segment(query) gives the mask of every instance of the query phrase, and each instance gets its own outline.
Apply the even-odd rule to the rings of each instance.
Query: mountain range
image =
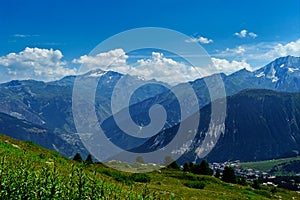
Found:
[[[110,71],[94,70],[78,76],[69,76],[60,80],[46,83],[32,80],[20,81],[16,80],[0,84],[0,106],[1,132],[18,139],[33,140],[45,147],[54,149],[66,156],[71,157],[77,152],[88,154],[77,133],[74,123],[72,112],[72,92],[75,79],[87,79],[97,84],[95,100],[95,108],[99,122],[108,138],[113,142],[126,149],[135,149],[135,151],[144,151],[163,147],[173,138],[177,128],[185,119],[181,119],[180,105],[176,95],[172,92],[176,90],[183,99],[190,94],[186,91],[180,89],[189,84],[194,90],[199,103],[193,102],[183,102],[188,109],[189,117],[192,117],[194,112],[200,111],[201,118],[196,136],[191,145],[179,160],[199,161],[199,148],[204,137],[207,133],[207,126],[211,108],[211,101],[222,101],[222,97],[218,99],[211,99],[207,85],[207,81],[213,82],[216,77],[220,77],[224,83],[227,99],[227,114],[223,130],[219,129],[222,133],[215,147],[206,158],[211,161],[222,161],[232,159],[238,159],[246,161],[269,159],[296,154],[300,149],[300,117],[299,108],[300,76],[300,57],[287,56],[275,60],[263,67],[253,72],[243,69],[230,75],[216,74],[186,83],[182,83],[171,88],[167,84],[153,80],[148,81],[136,76],[125,75]],[[120,109],[114,114],[111,109],[111,99],[115,86],[122,77],[124,79],[123,86],[129,88],[139,84],[146,84],[134,93],[130,100],[129,108],[132,119],[141,127],[150,123],[149,108],[156,104],[164,105],[167,115],[167,120],[161,132],[154,136],[141,139],[131,138],[125,135],[116,123],[112,114],[117,115],[124,111]]]
[[[205,156],[205,159],[212,162],[219,162],[240,160],[245,162],[250,161],[268,160],[278,158],[298,156],[300,151],[300,93],[296,93],[276,92],[271,90],[255,89],[250,90],[245,90],[235,95],[227,97],[227,114],[223,129],[212,151]],[[194,162],[198,162],[203,159],[202,155],[206,147],[203,143],[204,139],[207,135],[211,135],[209,128],[211,113],[211,103],[201,109],[199,126],[192,144],[187,149],[181,149],[185,152],[178,161],[182,163],[187,161]],[[176,125],[163,131],[146,141],[145,143],[134,150],[143,152],[152,151],[162,148],[170,142],[176,133],[180,124]],[[190,121],[195,118],[192,116],[186,121]],[[216,101],[224,101],[224,99],[220,99]]]

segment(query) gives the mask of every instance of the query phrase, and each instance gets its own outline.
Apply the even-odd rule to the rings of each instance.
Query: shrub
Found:
[[[132,180],[133,181],[131,177],[125,175],[117,171],[109,170],[102,170],[101,173],[105,174],[111,177],[115,180],[119,182],[120,182],[130,185],[128,184],[132,184]]]
[[[190,188],[200,189],[204,189],[205,185],[203,182],[197,181],[193,181],[195,182],[188,182],[184,184],[186,186]]]
[[[254,180],[252,186],[254,189],[260,189],[260,185],[258,181],[259,180]]]
[[[238,184],[240,185],[247,186],[248,185],[247,181],[245,177],[242,177],[238,178]]]
[[[136,174],[132,174],[130,177],[130,179],[134,181],[135,182],[140,182],[147,183],[151,181],[151,177],[147,174],[141,173],[134,173]]]

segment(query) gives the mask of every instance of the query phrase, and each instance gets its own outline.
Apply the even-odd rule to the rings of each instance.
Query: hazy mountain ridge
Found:
[[[299,155],[300,149],[300,93],[290,93],[276,92],[269,90],[246,90],[227,98],[227,114],[225,122],[225,131],[221,133],[220,137],[213,149],[205,158],[212,162],[218,162],[230,160],[252,161],[272,159]],[[202,159],[201,154],[202,144],[204,137],[208,135],[208,130],[211,113],[211,106],[210,104],[201,109],[200,114],[200,121],[198,130],[191,146],[185,149],[185,153],[179,160],[179,162],[192,161],[198,161]],[[164,130],[141,146],[134,150],[139,151],[146,152],[150,150],[156,150],[164,147],[174,136],[177,132],[179,124],[171,128]],[[187,119],[187,121],[192,120],[193,116]],[[216,101],[223,101],[221,99]]]
[[[69,76],[60,80],[46,83],[45,82],[30,80],[25,80],[21,81],[17,80],[6,83],[0,84],[0,113],[4,113],[22,120],[26,120],[31,124],[45,127],[50,130],[56,135],[64,140],[67,146],[76,144],[77,148],[72,152],[60,150],[61,153],[67,156],[71,156],[78,151],[87,154],[77,134],[73,119],[72,110],[72,98],[73,86],[76,76]],[[105,72],[101,70],[94,71],[78,76],[77,79],[89,79],[97,84],[95,104],[97,114],[99,121],[101,121],[111,115],[111,97],[114,87],[121,78],[124,77],[123,82],[126,85],[123,87],[129,87],[138,83],[147,83],[147,82],[132,76],[122,74],[115,72]],[[133,97],[130,103],[134,103],[160,93],[166,90],[164,86],[150,88],[146,87],[139,90]],[[16,134],[16,138],[21,139],[20,135]],[[152,80],[151,83],[156,82]],[[38,142],[40,144],[44,146],[43,144]]]
[[[194,102],[186,102],[191,109],[190,115],[196,112],[198,105],[200,109],[211,102],[209,94],[209,90],[206,84],[208,82],[216,82],[222,78],[226,92],[226,95],[230,96],[246,89],[270,89],[276,91],[300,92],[300,85],[294,84],[300,81],[300,75],[296,69],[292,73],[289,68],[300,69],[300,58],[289,56],[287,57],[279,58],[262,68],[252,72],[243,69],[228,76],[224,74],[216,74],[187,83],[182,83],[171,89],[179,91],[180,95],[188,99],[189,92],[185,90],[180,90],[180,87],[183,87],[188,84],[194,89],[198,99],[199,105]],[[130,106],[131,115],[132,119],[140,125],[147,125],[149,122],[148,110],[152,105],[159,104],[163,105],[166,110],[168,117],[163,130],[167,129],[178,130],[178,126],[176,126],[180,121],[180,107],[177,99],[171,91],[166,92],[144,101]],[[102,123],[102,128],[106,131],[106,135],[116,144],[121,146],[126,149],[135,149],[138,151],[144,151],[143,148],[150,150],[151,149],[156,149],[155,144],[162,147],[166,144],[174,137],[172,133],[163,131],[156,137],[150,139],[147,145],[140,148],[141,141],[140,142],[124,133],[117,125],[113,116],[111,116]],[[201,127],[203,125],[202,136],[208,128],[209,118],[205,122],[206,125],[200,124]],[[216,84],[215,88],[209,88],[213,91],[219,92],[217,91],[222,88]],[[258,74],[262,75],[262,71],[267,76],[258,76]],[[200,119],[204,119],[208,116],[202,116],[201,114]],[[220,125],[214,129],[221,129]],[[273,76],[277,77],[275,82]],[[285,87],[285,83],[289,86],[290,87]],[[211,114],[207,111],[207,115]],[[122,115],[122,111],[118,114]],[[199,146],[199,144],[195,144],[195,146]],[[272,76],[267,74],[272,74]]]
[[[202,108],[210,103],[209,91],[206,85],[206,80],[212,81],[217,77],[223,80],[227,96],[233,95],[245,89],[269,89],[277,91],[300,92],[300,58],[289,56],[287,57],[279,58],[264,67],[252,72],[243,69],[230,75],[218,74],[203,78],[187,83],[183,83],[176,86],[169,90],[167,85],[156,86],[163,83],[159,82],[153,88],[153,80],[147,85],[136,91],[130,102],[130,112],[131,116],[136,123],[142,126],[147,125],[149,121],[148,111],[151,106],[155,104],[160,104],[164,106],[168,113],[167,122],[164,127],[164,131],[170,129],[176,130],[176,126],[180,121],[179,103],[171,90],[178,90],[181,96],[185,97],[189,95],[185,90],[181,90],[185,85],[189,84],[194,90],[200,103],[199,105],[194,102],[183,102],[189,109],[190,114]],[[25,120],[32,124],[45,127],[59,137],[62,138],[66,145],[73,144],[77,145],[76,149],[72,153],[64,152],[62,147],[59,151],[65,155],[70,156],[77,151],[83,152],[85,151],[76,132],[73,120],[72,111],[72,94],[73,86],[76,76],[69,76],[60,80],[46,83],[32,80],[24,81],[13,81],[6,83],[0,85],[0,112],[5,113],[21,120]],[[148,82],[135,76],[125,75],[115,72],[107,72],[100,70],[94,70],[77,77],[83,79],[87,78],[97,84],[96,98],[95,105],[98,118],[105,130],[107,135],[118,144],[130,149],[132,143],[138,146],[146,141],[142,140],[138,143],[134,140],[128,139],[116,125],[111,114],[111,97],[114,87],[120,78],[124,78],[126,84],[125,87],[130,87],[137,83],[146,83]],[[161,133],[156,139],[156,144],[163,144],[172,138],[172,132],[169,132],[169,137],[164,137]],[[202,138],[198,137],[198,142],[193,143],[195,150]],[[205,120],[205,116],[201,112],[201,118]],[[286,104],[280,104],[280,106],[286,106]],[[157,147],[153,146],[150,148],[154,149]],[[209,116],[208,110],[206,115]],[[225,126],[232,126],[228,124]]]

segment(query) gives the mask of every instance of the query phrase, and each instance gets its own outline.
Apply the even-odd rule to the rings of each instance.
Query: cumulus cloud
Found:
[[[234,35],[235,35],[241,38],[245,38],[247,35],[247,30],[244,29],[239,32],[234,33]]]
[[[93,69],[97,69],[116,71],[120,73],[141,76],[148,80],[154,79],[172,84],[193,80],[207,74],[205,70],[200,69],[186,65],[185,63],[176,61],[170,58],[165,57],[163,53],[157,52],[153,52],[149,58],[138,59],[135,63],[129,64],[127,62],[128,57],[125,53],[123,49],[116,49],[106,52],[100,53],[95,56],[82,56],[78,59],[74,59],[72,63],[83,64],[84,70],[82,71],[88,71]]]
[[[9,81],[13,79],[31,79],[47,81],[55,80],[64,76],[73,74],[77,73],[75,69],[71,69],[66,67],[66,62],[62,61],[63,55],[61,51],[57,50],[49,49],[31,48],[27,47],[22,51],[18,53],[10,53],[4,56],[0,56],[0,69],[2,76],[0,81]]]
[[[245,60],[239,61],[234,60],[230,61],[226,60],[228,59],[211,58],[212,64],[213,66],[216,70],[216,72],[222,72],[226,74],[230,74],[244,68],[251,71],[252,69],[252,68],[249,63],[248,64]]]
[[[205,37],[199,36],[201,37],[195,38],[191,38],[185,41],[189,43],[194,43],[198,42],[204,44],[214,43],[213,42],[213,40]]]
[[[252,32],[250,32],[249,35],[251,38],[256,38],[258,35]]]
[[[82,69],[81,67],[82,72],[86,72],[95,69],[101,69],[107,71],[111,70],[112,71],[117,71],[121,73],[126,73],[129,71],[129,67],[126,62],[126,61],[128,57],[125,53],[123,49],[115,49],[107,52],[100,53],[95,56],[91,56],[85,55],[77,59],[73,59],[72,63],[79,64],[83,64]]]
[[[263,42],[254,44],[242,45],[232,48],[227,48],[223,51],[219,51],[212,55],[215,57],[228,59],[233,60],[244,60],[251,64],[252,68],[256,69],[265,65],[275,59],[279,57],[283,57],[289,55],[299,57],[300,55],[300,37],[299,39],[285,43],[271,42]]]
[[[141,59],[137,61],[137,66],[131,69],[131,74],[138,75],[142,75],[149,79],[155,78],[157,80],[167,82],[171,84],[193,80],[202,76],[201,69],[197,69],[196,67],[189,66],[184,63],[175,61],[175,60],[165,57],[162,53],[156,52],[152,52],[151,58],[145,59]]]
[[[294,41],[284,44],[280,43],[274,44],[274,46],[268,51],[263,55],[268,58],[272,58],[272,59],[277,57],[281,57],[290,55],[295,56],[300,56],[300,37],[298,40]]]
[[[295,56],[300,56],[300,38],[295,41],[291,41],[287,43],[269,42],[271,43],[260,43],[248,45],[244,45],[238,46],[234,48],[226,48],[226,50],[222,51],[218,54],[214,54],[217,56],[222,57],[235,57],[240,54],[244,58],[248,60],[249,59],[255,60],[270,61],[276,58],[290,55]]]
[[[252,38],[256,38],[258,36],[256,33],[252,32],[249,32],[248,34],[248,30],[244,29],[239,32],[234,33],[234,35],[240,38],[246,38],[248,36]]]
[[[223,51],[224,56],[226,54],[244,54],[246,51],[245,47],[241,46],[239,46],[237,47],[232,49],[228,48],[227,47],[225,51]]]

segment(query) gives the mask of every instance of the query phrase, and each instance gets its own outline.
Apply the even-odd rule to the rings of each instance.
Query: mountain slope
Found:
[[[7,114],[18,119],[27,121],[29,124],[41,126],[45,127],[58,137],[64,141],[65,147],[62,146],[63,149],[71,149],[74,151],[64,150],[59,151],[67,156],[73,156],[77,151],[87,155],[87,153],[77,134],[73,119],[72,108],[72,98],[73,86],[76,76],[69,76],[57,81],[47,83],[39,81],[30,80],[18,81],[11,81],[7,83],[0,84],[0,112]],[[116,84],[122,78],[123,87],[128,88],[137,84],[143,84],[148,82],[133,76],[120,74],[116,72],[98,70],[94,70],[80,76],[76,77],[81,80],[88,80],[96,84],[97,88],[96,93],[95,106],[98,119],[100,122],[112,114],[111,107],[111,96]],[[130,100],[130,104],[133,104],[166,91],[166,83],[160,86],[144,87],[136,92]],[[39,140],[34,140],[39,144],[44,146],[51,147],[52,143],[46,144]],[[20,130],[17,129],[10,132],[1,132],[10,135]],[[70,145],[75,146],[75,148],[69,148]],[[151,84],[156,83],[152,79]],[[15,136],[20,139],[19,135]],[[52,139],[46,140],[44,141],[49,141]]]
[[[20,140],[27,141],[31,141],[37,143],[46,148],[50,149],[55,150],[65,155],[71,155],[75,153],[80,147],[76,143],[70,144],[67,143],[62,139],[58,136],[54,134],[49,130],[45,127],[33,124],[24,120],[19,119],[0,112],[0,133]]]
[[[151,83],[136,91],[130,100],[129,106],[130,114],[133,120],[138,126],[143,127],[150,123],[149,112],[149,108],[156,104],[162,105],[165,109],[167,113],[167,123],[164,124],[163,130],[171,128],[176,129],[176,125],[181,121],[181,106],[186,108],[184,111],[190,116],[199,109],[210,103],[211,99],[206,82],[215,83],[215,79],[223,80],[226,92],[226,95],[233,95],[245,89],[269,89],[281,91],[300,92],[299,84],[300,78],[299,72],[300,66],[300,58],[289,56],[287,57],[279,58],[264,67],[253,72],[245,70],[241,70],[228,76],[224,74],[217,74],[187,83],[183,83],[169,89],[159,82],[155,83],[153,80],[149,82],[143,80],[138,77],[120,74],[116,72],[97,70],[93,70],[76,78],[88,80],[92,83],[97,84],[95,104],[98,120],[108,137],[116,144],[125,149],[134,148],[144,143],[147,139],[136,139],[127,137],[114,121],[111,108],[111,99],[112,93],[118,81],[122,78],[124,79],[123,86],[126,88],[133,88],[136,84],[147,83]],[[13,81],[6,83],[0,85],[0,112],[7,114],[35,125],[43,126],[64,140],[66,144],[76,145],[76,150],[85,154],[84,147],[76,133],[77,131],[74,124],[72,112],[72,93],[75,76],[69,76],[57,81],[46,83],[32,80],[24,81]],[[197,97],[199,104],[195,101],[190,101],[191,93],[183,88],[188,85],[193,88]],[[218,90],[221,86],[217,84],[212,84],[212,90],[216,92],[218,98]],[[162,137],[156,141],[161,144],[165,138]],[[183,99],[180,106],[177,95]],[[119,89],[121,95],[128,91]],[[63,155],[71,156],[75,153],[75,149],[72,154],[67,153]],[[122,102],[125,100],[121,98],[117,102]],[[173,91],[178,91],[175,96]],[[86,103],[91,103],[88,99]],[[82,109],[86,109],[83,105]]]
[[[227,98],[227,114],[224,126],[226,130],[219,130],[220,137],[212,151],[204,158],[212,162],[217,161],[217,162],[231,160],[251,161],[272,159],[297,155],[300,151],[300,93],[285,93],[266,90],[246,90]],[[201,146],[205,136],[210,135],[209,126],[211,111],[210,104],[201,109],[199,127],[196,135],[191,146],[185,149],[185,152],[178,162],[197,161],[201,160],[200,154],[207,148]],[[180,124],[163,131],[151,138],[146,143],[133,150],[144,152],[157,149],[162,148],[173,138]],[[193,115],[186,120],[193,120]],[[213,130],[218,132],[218,129]],[[216,101],[223,101],[221,99]]]
[[[224,84],[223,86],[226,92],[225,96],[230,96],[236,94],[241,91],[247,89],[269,89],[277,91],[290,92],[300,92],[300,57],[287,56],[287,57],[278,58],[267,65],[253,72],[243,69],[228,76],[224,74],[216,74],[187,83],[183,83],[173,87],[173,88],[152,98],[147,99],[136,104],[129,106],[131,117],[138,125],[142,127],[150,123],[149,113],[149,108],[156,104],[160,104],[165,108],[167,115],[167,119],[163,129],[167,129],[178,124],[181,120],[181,107],[188,108],[187,112],[189,116],[214,100],[225,97],[222,94],[222,85],[218,84],[218,81],[222,80]],[[107,137],[117,145],[125,149],[134,148],[140,145],[146,139],[138,139],[130,137],[121,130],[116,123],[113,115],[104,121],[101,125],[106,133]],[[192,87],[196,95],[199,104],[195,101],[190,101],[191,92],[185,89],[189,86]],[[183,105],[180,105],[178,101],[178,96],[184,99]],[[211,91],[215,92],[213,99],[211,99],[210,93]],[[114,116],[124,115],[122,110]],[[207,83],[212,83],[210,88],[208,88]],[[172,92],[177,91],[177,96]],[[160,140],[164,140],[163,136]]]
[[[271,191],[272,187],[264,187],[259,190],[253,189],[249,186],[245,186],[234,184],[230,184],[223,182],[219,179],[209,176],[198,175],[190,174],[177,170],[165,168],[160,173],[156,172],[145,174],[131,174],[118,171],[108,168],[101,164],[86,164],[75,162],[63,157],[57,153],[40,147],[30,142],[24,142],[13,139],[6,136],[0,135],[0,153],[1,157],[0,162],[0,199],[88,199],[188,199],[204,199],[206,200],[215,199],[273,199],[280,196],[284,199],[300,199],[300,194],[290,191],[277,188],[275,194]],[[205,187],[202,189],[196,189],[185,186],[200,183]],[[134,177],[148,177],[147,183],[139,182],[143,179],[134,179]]]
[[[228,113],[225,124],[225,132],[220,138],[216,146],[208,156],[209,160],[241,160],[245,161],[266,160],[276,158],[292,156],[299,154],[300,150],[300,93],[281,93],[263,90],[253,90],[251,91],[244,91],[227,99],[227,111]]]

